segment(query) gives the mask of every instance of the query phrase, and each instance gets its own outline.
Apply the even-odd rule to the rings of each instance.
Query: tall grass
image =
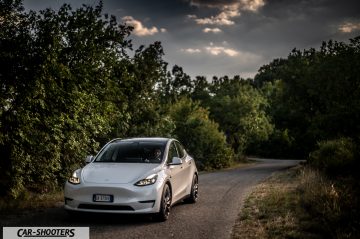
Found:
[[[277,173],[256,187],[246,200],[234,227],[232,235],[232,239],[245,238],[251,239],[260,238],[295,238],[318,239],[322,238],[331,239],[360,238],[360,215],[359,188],[352,177],[331,178],[324,172],[308,165],[302,165],[283,172]]]
[[[318,237],[314,237],[312,234],[302,230],[302,225],[308,218],[302,214],[302,210],[298,210],[299,206],[299,196],[296,190],[298,184],[297,175],[298,169],[292,169],[288,171],[275,174],[264,182],[258,185],[245,201],[244,206],[234,227],[232,234],[232,239],[243,239],[272,238],[276,239],[289,238],[320,238]]]
[[[300,195],[300,202],[302,206],[313,218],[318,224],[318,230],[327,238],[360,238],[359,229],[359,199],[357,193],[358,191],[350,181],[352,180],[350,179],[337,180],[328,178],[323,172],[310,167],[305,167],[300,174],[300,182],[298,188]]]

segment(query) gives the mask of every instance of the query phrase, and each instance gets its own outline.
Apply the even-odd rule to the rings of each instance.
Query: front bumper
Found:
[[[149,213],[159,213],[162,190],[162,185],[158,182],[152,185],[140,187],[129,184],[88,184],[90,183],[76,185],[66,182],[64,193],[65,203],[64,207],[66,210],[77,211],[90,212],[113,213],[138,214]],[[113,202],[93,202],[93,194],[98,194],[113,195]]]

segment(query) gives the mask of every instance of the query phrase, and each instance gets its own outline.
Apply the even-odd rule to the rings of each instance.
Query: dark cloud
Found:
[[[232,5],[240,2],[238,1],[240,0],[184,0],[192,5],[197,6],[217,7],[219,7],[220,8],[226,5]]]
[[[262,65],[268,63],[274,58],[286,57],[293,48],[306,49],[313,47],[318,48],[322,41],[332,40],[345,41],[360,34],[360,0],[264,0],[264,4],[255,11],[251,10],[251,3],[259,3],[259,0],[133,0],[104,0],[104,12],[116,15],[120,20],[127,15],[140,22],[144,28],[151,29],[155,26],[159,31],[151,35],[131,36],[135,45],[148,44],[158,40],[162,42],[165,52],[165,60],[169,62],[170,66],[176,64],[183,66],[184,70],[192,76],[203,75],[210,77],[214,75],[231,75],[253,76]],[[25,0],[25,7],[38,9],[61,6],[61,0]],[[198,25],[194,18],[190,19],[188,15],[196,16],[196,19],[205,19],[218,16],[219,20],[224,18],[233,21],[233,25]],[[224,11],[224,6],[234,6],[235,11],[239,11],[239,15],[232,17],[229,12],[219,15]],[[218,28],[222,31],[216,34],[203,32],[206,27]],[[82,3],[95,4],[99,1],[94,0],[83,0]],[[74,7],[81,5],[79,1],[70,1]],[[341,31],[341,26],[347,27],[348,32]],[[160,28],[166,28],[166,32],[161,32]]]
[[[341,0],[343,1],[335,0],[300,0],[302,1],[294,0],[267,0],[265,5],[262,10],[261,10],[263,14],[270,15],[277,18],[282,19],[286,19],[290,18],[294,15],[302,15],[310,17],[317,17],[329,19],[332,17],[349,16],[355,16],[359,17],[360,11],[360,1],[356,0]]]

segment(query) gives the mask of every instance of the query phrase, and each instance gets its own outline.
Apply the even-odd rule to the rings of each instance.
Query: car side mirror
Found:
[[[174,157],[173,156],[172,161],[169,165],[181,165],[183,163],[181,159],[178,157]]]
[[[88,163],[89,163],[93,160],[94,156],[90,155],[89,155],[85,158],[85,162]]]

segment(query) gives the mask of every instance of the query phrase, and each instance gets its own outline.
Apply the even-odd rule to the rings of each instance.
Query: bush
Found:
[[[310,153],[309,161],[310,165],[316,168],[325,172],[330,175],[335,175],[348,173],[355,164],[356,160],[356,145],[350,139],[346,138],[341,138],[339,139],[323,141],[318,143],[318,149]]]
[[[175,123],[176,127],[174,131],[175,137],[181,141],[198,163],[199,169],[218,169],[230,166],[233,158],[233,152],[230,147],[226,144],[226,140],[224,134],[218,130],[218,125],[208,117],[209,113],[206,109],[200,107],[198,103],[194,103],[192,100],[184,98],[171,106],[170,113],[172,119]]]
[[[119,65],[124,64],[121,60],[121,53],[131,48],[126,39],[132,28],[117,24],[115,20],[102,15],[102,1],[96,6],[83,6],[75,11],[66,3],[56,12],[50,9],[38,12],[25,12],[22,6],[22,1],[0,1],[1,22],[0,39],[0,63],[1,67],[0,88],[0,196],[6,195],[17,198],[27,191],[39,193],[46,193],[61,187],[71,171],[82,163],[85,155],[97,151],[99,144],[96,139],[108,134],[115,120],[126,126],[127,114],[124,110],[131,101],[126,101],[114,86],[117,81],[112,70]],[[132,86],[129,82],[127,90]]]
[[[314,222],[318,222],[317,230],[326,238],[359,238],[359,197],[356,195],[359,195],[359,184],[348,180],[330,180],[323,172],[308,167],[301,171],[300,178],[299,191],[302,205],[305,209],[312,217]]]

